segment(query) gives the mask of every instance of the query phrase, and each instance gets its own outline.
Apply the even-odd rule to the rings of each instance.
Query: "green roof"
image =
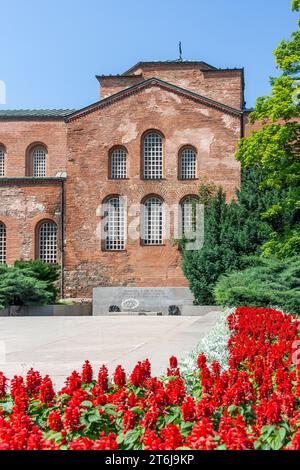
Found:
[[[0,110],[0,119],[5,119],[10,118],[8,119],[31,118],[62,119],[76,111],[76,109],[31,109],[9,110]]]

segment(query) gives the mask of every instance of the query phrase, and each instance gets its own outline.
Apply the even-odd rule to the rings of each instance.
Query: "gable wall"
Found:
[[[101,219],[99,209],[103,200],[109,195],[119,194],[127,197],[128,205],[138,206],[145,196],[153,193],[161,196],[167,205],[178,204],[185,195],[197,195],[201,177],[223,186],[227,193],[228,198],[232,198],[235,188],[240,184],[240,168],[234,157],[235,146],[240,130],[240,119],[200,104],[156,86],[152,86],[102,109],[74,120],[68,123],[68,159],[67,168],[68,178],[66,186],[67,207],[65,259],[66,277],[66,293],[70,296],[89,296],[93,287],[100,285],[171,286],[185,286],[187,282],[181,270],[181,256],[172,239],[166,240],[163,246],[151,247],[141,246],[140,240],[128,240],[125,252],[101,252]],[[141,136],[149,129],[159,130],[164,136],[165,178],[160,181],[145,181],[141,179]],[[198,181],[182,181],[178,179],[178,152],[181,146],[188,144],[192,145],[197,149],[198,159]],[[128,180],[108,180],[108,157],[110,149],[116,145],[123,145],[128,151]]]

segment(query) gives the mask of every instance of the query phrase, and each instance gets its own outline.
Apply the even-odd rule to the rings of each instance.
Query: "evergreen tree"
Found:
[[[261,247],[269,238],[275,227],[282,225],[282,215],[275,214],[271,220],[262,220],[261,215],[269,206],[282,198],[281,192],[275,189],[261,189],[260,186],[264,176],[261,171],[252,169],[243,171],[241,189],[236,192],[236,197],[227,205],[223,189],[218,189],[214,194],[211,188],[207,191],[200,189],[200,202],[205,202],[204,245],[200,250],[190,251],[185,249],[185,243],[182,244],[183,264],[183,269],[192,290],[196,304],[208,305],[214,303],[213,290],[220,275],[231,270],[238,269],[243,266],[243,256],[256,255],[261,254]]]

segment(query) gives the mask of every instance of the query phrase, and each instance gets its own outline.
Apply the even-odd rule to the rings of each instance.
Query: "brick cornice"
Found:
[[[55,185],[60,184],[65,181],[66,181],[66,178],[60,177],[48,177],[44,178],[24,177],[0,177],[0,186],[12,186],[21,185],[19,186],[26,185],[46,185],[53,184]]]
[[[151,78],[125,89],[93,104],[75,112],[66,118],[66,123],[80,118],[119,101],[129,96],[136,94],[149,87],[156,86],[176,94],[186,97],[186,98],[206,105],[207,106],[217,109],[225,113],[236,116],[241,116],[244,111],[232,107],[201,95],[197,93],[177,86],[157,78]]]

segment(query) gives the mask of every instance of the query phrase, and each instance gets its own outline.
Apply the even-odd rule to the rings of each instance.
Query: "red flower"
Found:
[[[185,396],[185,390],[184,381],[181,377],[177,377],[174,379],[169,381],[166,388],[166,393],[168,401],[170,405],[181,404]]]
[[[136,423],[137,417],[138,416],[134,413],[130,411],[126,411],[123,416],[123,427],[125,435],[129,430],[135,429],[134,428]]]
[[[211,421],[206,418],[203,418],[202,421],[197,422],[193,427],[191,434],[187,437],[185,443],[184,441],[184,446],[192,449],[203,450],[214,450],[218,444],[213,440],[215,436],[211,422]]]
[[[294,435],[291,444],[291,450],[300,450],[300,431],[297,431]]]
[[[5,397],[4,396],[6,395],[7,387],[7,379],[4,375],[3,372],[0,372],[0,399]]]
[[[148,428],[150,429],[155,427],[160,413],[158,409],[156,408],[150,408],[145,414],[143,420],[140,421],[140,425],[143,427],[147,429]]]
[[[91,383],[93,379],[93,370],[91,365],[89,361],[87,360],[86,360],[82,368],[82,373],[81,378],[83,383]]]
[[[197,361],[197,365],[199,369],[201,369],[205,366],[207,361],[206,357],[204,353],[201,353],[198,357]]]
[[[143,444],[144,450],[159,450],[161,445],[162,445],[162,440],[153,430],[147,429],[141,439],[141,441]]]
[[[81,450],[90,450],[92,449],[94,444],[93,440],[90,439],[86,437],[82,437],[84,438],[77,438],[69,443],[69,449],[74,451]]]
[[[59,411],[53,410],[49,413],[48,419],[48,423],[51,430],[57,432],[61,431],[63,429],[63,425]]]
[[[53,388],[52,382],[49,376],[47,374],[43,379],[40,386],[39,397],[40,402],[43,403],[48,403],[52,401],[55,395]]]
[[[65,429],[69,431],[74,431],[78,430],[82,427],[80,421],[80,408],[77,406],[68,406],[65,410],[64,423],[63,421],[64,427]]]
[[[98,441],[97,439],[94,444],[92,449],[95,450],[118,450],[118,445],[116,440],[117,436],[113,433],[109,433],[108,436],[104,436],[104,433],[100,433],[101,437]]]
[[[186,399],[186,400],[182,405],[181,407],[183,420],[186,422],[187,421],[194,421],[196,418],[196,411],[195,402],[194,398],[188,396]]]
[[[173,424],[167,424],[167,426],[163,429],[162,429],[160,433],[163,440],[163,442],[160,447],[161,449],[168,450],[176,450],[178,447],[182,446],[182,437],[179,429],[177,425]]]
[[[173,369],[177,368],[178,364],[177,358],[175,356],[171,356],[169,360],[170,368]]]
[[[24,381],[23,377],[15,375],[13,379],[11,381],[10,391],[12,398],[16,398],[15,397],[18,393],[20,389],[25,390]]]
[[[104,364],[99,370],[97,383],[99,387],[102,391],[106,391],[108,388],[108,370],[106,366]]]
[[[34,395],[35,395],[40,392],[39,391],[39,390],[42,380],[41,374],[37,371],[36,371],[32,368],[27,372],[26,377],[26,388],[28,393]]]
[[[73,371],[71,375],[67,378],[65,382],[65,386],[63,388],[59,393],[60,395],[65,394],[72,395],[77,389],[81,388],[82,382],[81,377],[77,371]]]
[[[114,383],[120,388],[122,388],[126,383],[126,375],[124,370],[121,365],[118,365],[115,370],[114,377]]]

